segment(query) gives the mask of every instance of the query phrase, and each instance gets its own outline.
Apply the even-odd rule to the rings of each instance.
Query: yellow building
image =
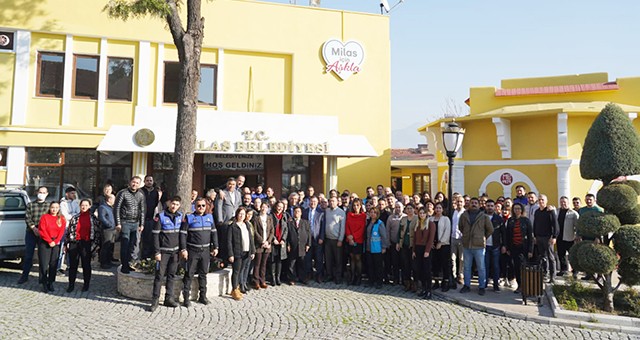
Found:
[[[584,180],[580,176],[579,165],[582,148],[587,132],[598,113],[610,102],[618,104],[626,112],[637,130],[640,123],[636,120],[640,107],[640,78],[622,78],[611,82],[606,73],[503,80],[500,88],[488,87],[475,87],[470,89],[470,115],[455,119],[466,131],[462,147],[453,167],[453,191],[473,195],[485,193],[494,198],[501,195],[515,197],[515,185],[522,184],[528,190],[547,194],[550,202],[556,202],[560,196],[583,196],[589,192],[595,192],[601,183]],[[417,130],[427,138],[430,152],[437,154],[437,159],[430,162],[432,193],[442,189],[437,186],[446,175],[448,168],[441,144],[442,140],[441,128],[452,119],[444,119],[427,124]]]
[[[389,22],[385,16],[243,0],[218,0],[203,3],[202,13],[205,18],[197,140],[193,188],[201,190],[221,185],[229,175],[245,174],[249,186],[261,183],[273,187],[278,194],[313,184],[319,191],[339,187],[363,193],[366,186],[389,179],[390,139],[390,59]],[[108,18],[102,10],[107,1],[53,0],[33,3],[30,8],[9,6],[0,28],[0,142],[4,162],[0,175],[0,183],[46,185],[57,192],[69,185],[77,186],[82,195],[93,195],[106,180],[121,188],[131,175],[153,174],[159,182],[168,180],[175,135],[178,57],[165,23],[157,19],[142,19],[125,22]]]
[[[395,149],[391,149],[391,185],[393,189],[402,191],[405,194],[413,195],[431,191],[431,179],[429,169],[426,165],[428,161],[434,160],[434,155],[430,153],[426,144],[419,144],[417,148]]]

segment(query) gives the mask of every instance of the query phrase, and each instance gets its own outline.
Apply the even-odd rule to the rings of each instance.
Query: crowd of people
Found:
[[[341,193],[334,189],[327,194],[317,193],[311,185],[304,191],[292,191],[287,198],[276,199],[273,189],[259,185],[254,188],[244,186],[245,177],[229,178],[222,189],[210,189],[203,198],[194,190],[189,200],[163,194],[156,186],[152,176],[140,177],[134,176],[128,186],[115,194],[111,185],[105,185],[103,192],[93,203],[87,199],[77,200],[75,188],[69,188],[60,202],[47,202],[47,187],[39,187],[37,198],[26,207],[26,254],[23,271],[18,283],[27,282],[32,264],[32,255],[37,244],[40,267],[39,279],[44,292],[53,291],[56,271],[61,269],[65,253],[68,260],[69,292],[74,291],[78,267],[82,263],[83,291],[90,289],[92,253],[97,252],[101,269],[114,267],[114,242],[119,234],[121,273],[127,274],[134,270],[134,263],[152,257],[156,262],[151,312],[159,307],[161,281],[167,280],[164,306],[177,307],[173,289],[179,265],[184,267],[184,305],[189,307],[191,281],[198,275],[200,303],[208,305],[206,279],[212,258],[219,258],[232,268],[232,299],[239,300],[252,290],[266,289],[270,286],[305,284],[310,282],[358,285],[364,284],[379,289],[385,284],[397,284],[425,299],[431,299],[434,288],[445,292],[461,285],[460,294],[471,291],[471,278],[477,272],[479,294],[483,296],[490,283],[496,293],[504,286],[514,287],[517,294],[521,286],[520,267],[524,261],[541,261],[545,266],[546,280],[552,284],[557,276],[569,274],[568,250],[579,237],[575,232],[579,215],[589,211],[601,211],[591,194],[586,195],[584,208],[579,197],[561,197],[557,208],[549,204],[546,195],[527,192],[523,186],[516,187],[516,197],[475,197],[454,193],[450,200],[440,191],[432,197],[427,193],[408,195],[385,186],[368,187],[363,199],[346,189]]]

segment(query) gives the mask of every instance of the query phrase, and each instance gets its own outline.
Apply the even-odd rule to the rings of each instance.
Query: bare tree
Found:
[[[445,100],[441,107],[442,113],[439,118],[455,118],[464,116],[469,115],[469,107],[463,102],[459,102],[450,97],[445,99]]]
[[[200,60],[203,37],[204,20],[201,16],[201,0],[186,0],[187,20],[186,29],[183,25],[180,13],[181,0],[110,0],[104,9],[110,17],[117,18],[125,21],[131,18],[137,18],[149,16],[164,19],[169,29],[178,52],[179,62],[180,67],[178,93],[175,149],[173,160],[173,171],[170,192],[175,193],[186,199],[191,195],[193,173],[193,163],[196,140],[196,126],[200,77]]]

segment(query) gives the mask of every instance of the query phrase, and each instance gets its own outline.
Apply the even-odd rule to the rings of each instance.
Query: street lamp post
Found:
[[[464,136],[465,130],[456,123],[450,121],[442,131],[443,144],[448,160],[448,208],[447,206],[449,218],[453,218],[452,183],[452,169],[456,155],[462,144]]]

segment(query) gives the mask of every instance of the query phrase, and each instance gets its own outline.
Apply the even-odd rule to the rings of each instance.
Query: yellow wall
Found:
[[[5,170],[0,170],[0,184],[6,184],[6,175],[7,171]]]
[[[225,109],[232,111],[263,112],[272,112],[291,113],[292,87],[292,57],[289,55],[231,51],[226,50],[225,54],[224,91],[230,95],[225,99]]]
[[[12,97],[14,76],[13,67],[15,63],[15,57],[13,54],[5,53],[0,53],[0,73],[3,77],[0,77],[0,125],[6,125],[10,123],[11,119],[11,113],[13,100]]]
[[[495,137],[496,130],[494,125],[489,118],[485,120],[481,120],[465,122],[462,124],[466,130],[470,132],[464,136],[462,148],[462,155],[465,160],[477,160],[496,159],[501,158],[501,153]]]
[[[547,116],[536,116],[510,119],[511,133],[511,159],[553,159],[558,157],[557,126],[557,115],[549,115]],[[490,139],[496,140],[496,136]],[[488,160],[493,158],[484,158]]]

